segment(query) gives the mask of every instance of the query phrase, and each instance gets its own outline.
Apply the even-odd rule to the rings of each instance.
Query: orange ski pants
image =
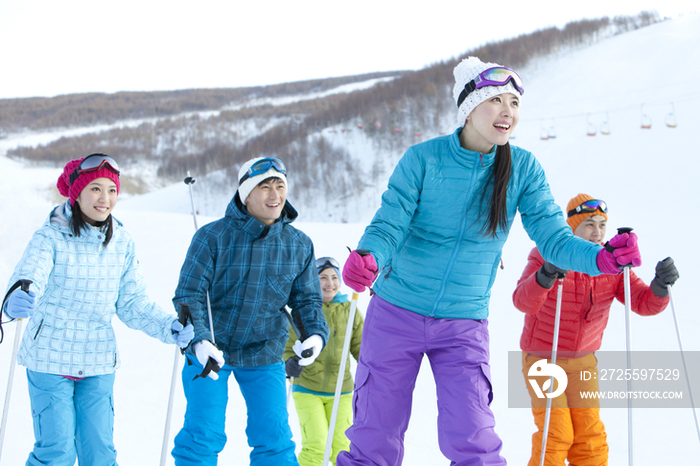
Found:
[[[582,391],[598,391],[597,377],[590,377],[590,380],[582,380],[581,371],[588,371],[597,375],[597,360],[592,353],[580,358],[557,358],[557,365],[566,371],[568,381],[565,392],[552,400],[552,404],[546,449],[545,466],[565,466],[567,459],[570,466],[608,466],[608,444],[604,426],[600,418],[599,400],[595,399],[582,399],[579,394]],[[540,388],[548,377],[529,377],[528,372],[531,366],[542,358],[523,352],[523,373],[532,402],[532,410],[538,431],[532,435],[532,454],[528,466],[539,466],[546,411],[546,399],[538,398],[527,379],[536,379]]]

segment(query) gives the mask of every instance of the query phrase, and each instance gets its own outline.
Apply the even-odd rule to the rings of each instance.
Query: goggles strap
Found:
[[[476,85],[475,80],[471,80],[471,81],[466,84],[465,84],[464,88],[458,98],[457,105],[458,109],[469,94],[476,90]]]

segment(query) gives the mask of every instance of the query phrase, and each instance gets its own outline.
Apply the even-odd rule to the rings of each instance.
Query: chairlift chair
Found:
[[[601,128],[600,130],[602,135],[609,135],[611,132],[609,121],[609,116],[607,112],[606,113],[606,119],[601,124]]]
[[[675,128],[677,125],[675,115],[675,107],[673,103],[671,103],[672,107],[672,108],[671,112],[667,115],[666,120],[666,126],[671,128]]]
[[[590,136],[594,136],[597,134],[597,130],[595,126],[590,120],[590,115],[588,115],[587,118],[587,135]]]
[[[650,129],[652,124],[652,121],[650,117],[644,113],[643,109],[643,105],[642,103],[641,112],[641,128],[644,129]]]

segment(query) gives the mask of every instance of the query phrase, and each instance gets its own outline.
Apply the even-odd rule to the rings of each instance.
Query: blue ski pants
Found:
[[[176,466],[216,465],[219,453],[223,450],[227,439],[225,431],[225,418],[228,399],[228,379],[233,374],[246,403],[247,417],[246,436],[251,449],[250,466],[298,466],[287,409],[284,363],[253,367],[233,367],[226,365],[220,370],[218,379],[194,377],[204,369],[195,358],[189,355],[182,372],[182,381],[187,403],[183,427],[175,438],[172,452]]]
[[[34,447],[27,460],[26,466],[74,466],[76,458],[80,466],[110,466],[117,465],[113,437],[114,414],[113,407],[113,397],[114,373],[74,380],[61,376],[27,370],[28,388],[31,404],[35,442]]]

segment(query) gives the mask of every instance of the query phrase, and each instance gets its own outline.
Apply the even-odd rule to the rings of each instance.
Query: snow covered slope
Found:
[[[693,289],[699,281],[700,248],[696,246],[699,159],[696,141],[700,92],[695,84],[700,68],[700,16],[694,15],[644,28],[559,57],[541,61],[523,72],[526,89],[514,143],[533,152],[545,168],[554,194],[561,206],[581,191],[606,200],[610,207],[609,234],[618,226],[632,226],[639,235],[644,264],[635,271],[648,283],[652,279],[657,261],[672,255],[682,275],[673,292],[686,351],[700,351],[700,316]],[[117,374],[115,401],[115,441],[122,465],[153,465],[159,461],[174,349],[116,323],[123,365]],[[154,194],[122,200],[115,213],[134,236],[151,297],[168,310],[183,258],[193,231],[187,188],[181,182]],[[490,324],[497,430],[504,440],[503,454],[511,464],[526,464],[534,426],[530,410],[507,408],[508,377],[522,377],[507,371],[507,353],[518,350],[523,316],[512,306],[511,295],[533,244],[519,225],[515,225],[504,251],[504,265],[493,287]],[[41,225],[56,201],[54,184],[60,170],[24,167],[1,154],[0,165],[0,283],[6,283],[32,232]],[[697,464],[700,448],[690,411],[651,409],[635,412],[635,464]],[[406,436],[405,466],[448,464],[437,447],[435,389],[427,363],[420,374],[414,397],[414,414]],[[2,465],[23,464],[34,440],[23,368],[17,368]],[[368,210],[362,223],[305,223],[303,210],[298,224],[315,242],[317,255],[333,255],[342,261],[347,255],[345,245],[354,247],[373,211],[348,198],[349,209]],[[632,317],[634,350],[676,351],[678,347],[671,314],[670,309],[656,317]],[[244,437],[245,409],[239,390],[232,384],[227,417],[229,442],[221,457],[221,464],[246,463],[249,450]],[[607,409],[602,412],[610,445],[610,465],[627,464],[627,418],[625,409]],[[614,304],[602,350],[625,350],[624,307]],[[347,150],[361,163],[371,166],[375,156],[357,136],[337,134],[337,144],[347,143]],[[0,384],[3,398],[15,324],[7,324],[5,341],[0,347]],[[184,398],[179,385],[170,441],[183,422]],[[297,442],[301,437],[293,408],[290,419]],[[664,124],[672,109],[678,125],[673,129]],[[651,129],[641,129],[644,114],[652,119]],[[226,199],[210,207],[223,214]],[[600,133],[606,118],[612,131],[607,135]],[[542,141],[543,129],[557,137]],[[360,309],[366,309],[368,296],[361,296]],[[589,126],[595,126],[596,136],[587,136]],[[378,199],[382,181],[375,189]],[[195,183],[195,193],[204,186]],[[200,218],[201,225],[212,218]]]

